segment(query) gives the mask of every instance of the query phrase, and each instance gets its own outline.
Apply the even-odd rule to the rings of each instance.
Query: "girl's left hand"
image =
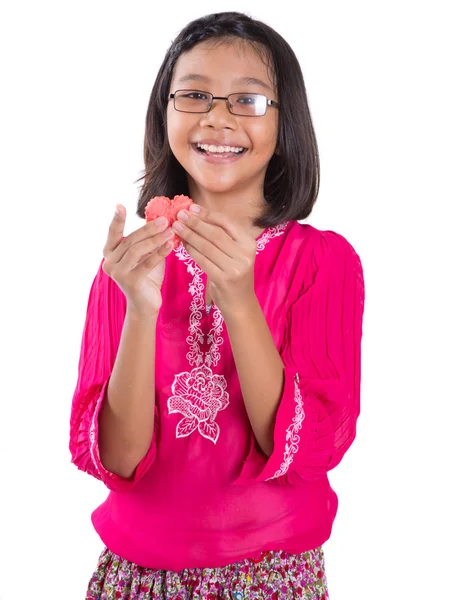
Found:
[[[248,303],[256,299],[254,287],[254,268],[257,248],[256,241],[241,227],[233,222],[225,214],[208,210],[200,206],[201,211],[197,214],[183,210],[177,214],[178,221],[174,223],[173,228],[180,237],[187,252],[207,275],[208,281],[208,289],[210,296],[223,315],[234,314],[239,310],[244,310]],[[181,232],[175,228],[178,222],[185,228]],[[182,212],[189,216],[187,221],[181,219]]]

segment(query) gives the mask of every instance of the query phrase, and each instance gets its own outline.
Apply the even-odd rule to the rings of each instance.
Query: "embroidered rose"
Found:
[[[168,406],[169,414],[179,413],[185,416],[177,425],[176,438],[189,436],[197,428],[202,436],[216,443],[219,437],[220,429],[215,420],[219,411],[225,409],[229,404],[229,395],[226,391],[227,383],[223,375],[214,375],[206,365],[194,369],[190,372],[183,372],[177,375],[172,386],[172,395],[168,400]]]

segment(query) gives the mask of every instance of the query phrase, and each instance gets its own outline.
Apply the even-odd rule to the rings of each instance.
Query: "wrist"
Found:
[[[148,311],[147,312],[141,311],[131,306],[127,306],[127,309],[125,318],[131,321],[138,322],[145,324],[156,325],[158,317],[158,312]]]
[[[256,295],[254,293],[252,296],[245,300],[240,303],[235,304],[231,304],[228,309],[221,310],[224,320],[227,325],[230,319],[236,320],[244,318],[247,318],[259,308],[260,310],[260,305]]]

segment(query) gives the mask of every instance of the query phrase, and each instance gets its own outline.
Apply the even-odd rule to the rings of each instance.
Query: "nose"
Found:
[[[201,125],[215,126],[235,128],[237,122],[235,116],[228,110],[228,101],[223,99],[214,99],[210,110],[206,113],[201,114]]]

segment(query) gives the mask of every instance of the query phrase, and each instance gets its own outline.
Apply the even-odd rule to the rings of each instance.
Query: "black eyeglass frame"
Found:
[[[280,107],[279,103],[273,100],[267,98],[264,94],[260,94],[248,92],[238,92],[231,94],[227,97],[216,97],[212,94],[204,90],[190,89],[180,89],[168,94],[168,101],[173,98],[174,102],[174,109],[179,112],[184,112],[190,114],[203,114],[208,113],[212,108],[214,99],[219,99],[226,100],[229,112],[237,116],[256,117],[265,115],[267,111],[267,106],[273,106],[279,109]],[[260,96],[266,98],[266,111],[261,115],[250,115],[240,114],[232,112],[231,107],[231,103],[228,99],[233,95],[237,95],[240,94]],[[204,111],[184,111],[180,110],[175,107],[175,95],[179,92],[192,92],[190,91],[199,92],[211,97],[208,109]]]

